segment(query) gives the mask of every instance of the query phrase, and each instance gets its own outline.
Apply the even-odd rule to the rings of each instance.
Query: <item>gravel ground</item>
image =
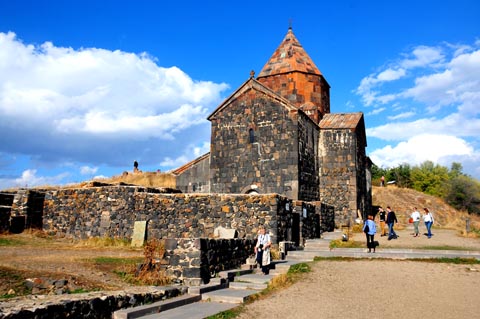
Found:
[[[246,305],[245,311],[237,318],[370,318],[461,318],[476,318],[480,312],[479,296],[480,292],[480,265],[464,265],[396,260],[373,260],[335,261],[324,261],[312,263],[312,272],[307,274],[302,280],[287,288],[274,293],[265,299]],[[387,241],[386,237],[378,237],[382,249],[389,247],[427,248],[437,246],[464,247],[470,250],[480,250],[480,239],[458,237],[455,231],[447,230],[433,230],[434,236],[430,239],[424,236],[414,238],[410,235],[411,231],[408,227],[404,230],[396,232],[401,236],[396,240]],[[364,234],[355,234],[353,238],[364,241]]]
[[[257,301],[245,307],[245,311],[237,318],[370,318],[477,318],[480,310],[478,299],[480,291],[480,278],[479,265],[476,266],[400,261],[359,260],[350,262],[342,261],[328,261],[318,262],[313,265],[312,270],[304,279],[290,287],[277,292],[266,299]]]

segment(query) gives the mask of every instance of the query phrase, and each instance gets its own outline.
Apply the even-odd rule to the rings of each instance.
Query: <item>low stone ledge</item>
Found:
[[[135,287],[119,291],[106,291],[64,295],[32,295],[10,299],[0,303],[0,319],[24,319],[33,318],[38,319],[59,318],[85,318],[108,319],[112,318],[113,312],[124,308],[128,308],[164,300],[188,293],[186,287],[161,287],[145,286],[143,287]]]

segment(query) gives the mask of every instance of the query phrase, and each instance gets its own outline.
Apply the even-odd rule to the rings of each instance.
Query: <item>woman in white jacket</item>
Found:
[[[262,272],[265,275],[269,274],[270,262],[270,252],[271,242],[270,235],[268,234],[263,226],[260,227],[256,245],[254,249],[256,256],[257,263],[261,266]]]
[[[434,220],[432,213],[427,209],[429,208],[424,208],[424,214],[423,218],[425,225],[427,229],[427,237],[430,238],[431,238],[432,234],[431,232],[431,228],[433,224]]]

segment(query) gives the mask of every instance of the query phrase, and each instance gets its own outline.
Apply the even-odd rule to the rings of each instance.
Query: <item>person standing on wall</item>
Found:
[[[427,229],[427,237],[430,239],[432,235],[431,230],[434,220],[432,213],[430,212],[428,208],[424,208],[424,214],[423,218],[425,225]]]
[[[256,260],[261,267],[262,272],[265,276],[269,274],[270,262],[270,252],[271,242],[270,235],[266,233],[266,230],[264,226],[260,226],[257,242],[254,249],[256,256]]]
[[[387,206],[387,217],[386,222],[388,226],[389,230],[389,233],[388,240],[395,239],[399,238],[398,237],[394,230],[394,224],[397,223],[398,223],[395,212],[391,210],[390,206]]]
[[[420,217],[420,213],[417,208],[418,207],[414,207],[414,209],[411,215],[412,223],[413,221],[414,230],[413,237],[418,237],[419,235],[419,228],[418,228],[421,216]]]
[[[386,213],[382,207],[379,207],[378,212],[379,216],[380,230],[381,237],[385,236],[386,234],[385,226],[386,222]]]
[[[368,215],[368,217],[364,224],[363,229],[363,231],[366,235],[366,239],[367,243],[368,253],[370,253],[372,248],[373,248],[373,253],[375,253],[375,249],[376,247],[374,241],[374,236],[376,232],[376,226],[372,215]]]

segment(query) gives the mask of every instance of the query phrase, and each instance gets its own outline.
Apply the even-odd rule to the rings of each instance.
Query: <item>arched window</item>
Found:
[[[249,130],[249,143],[251,144],[255,142],[255,134],[253,129],[251,127]]]

